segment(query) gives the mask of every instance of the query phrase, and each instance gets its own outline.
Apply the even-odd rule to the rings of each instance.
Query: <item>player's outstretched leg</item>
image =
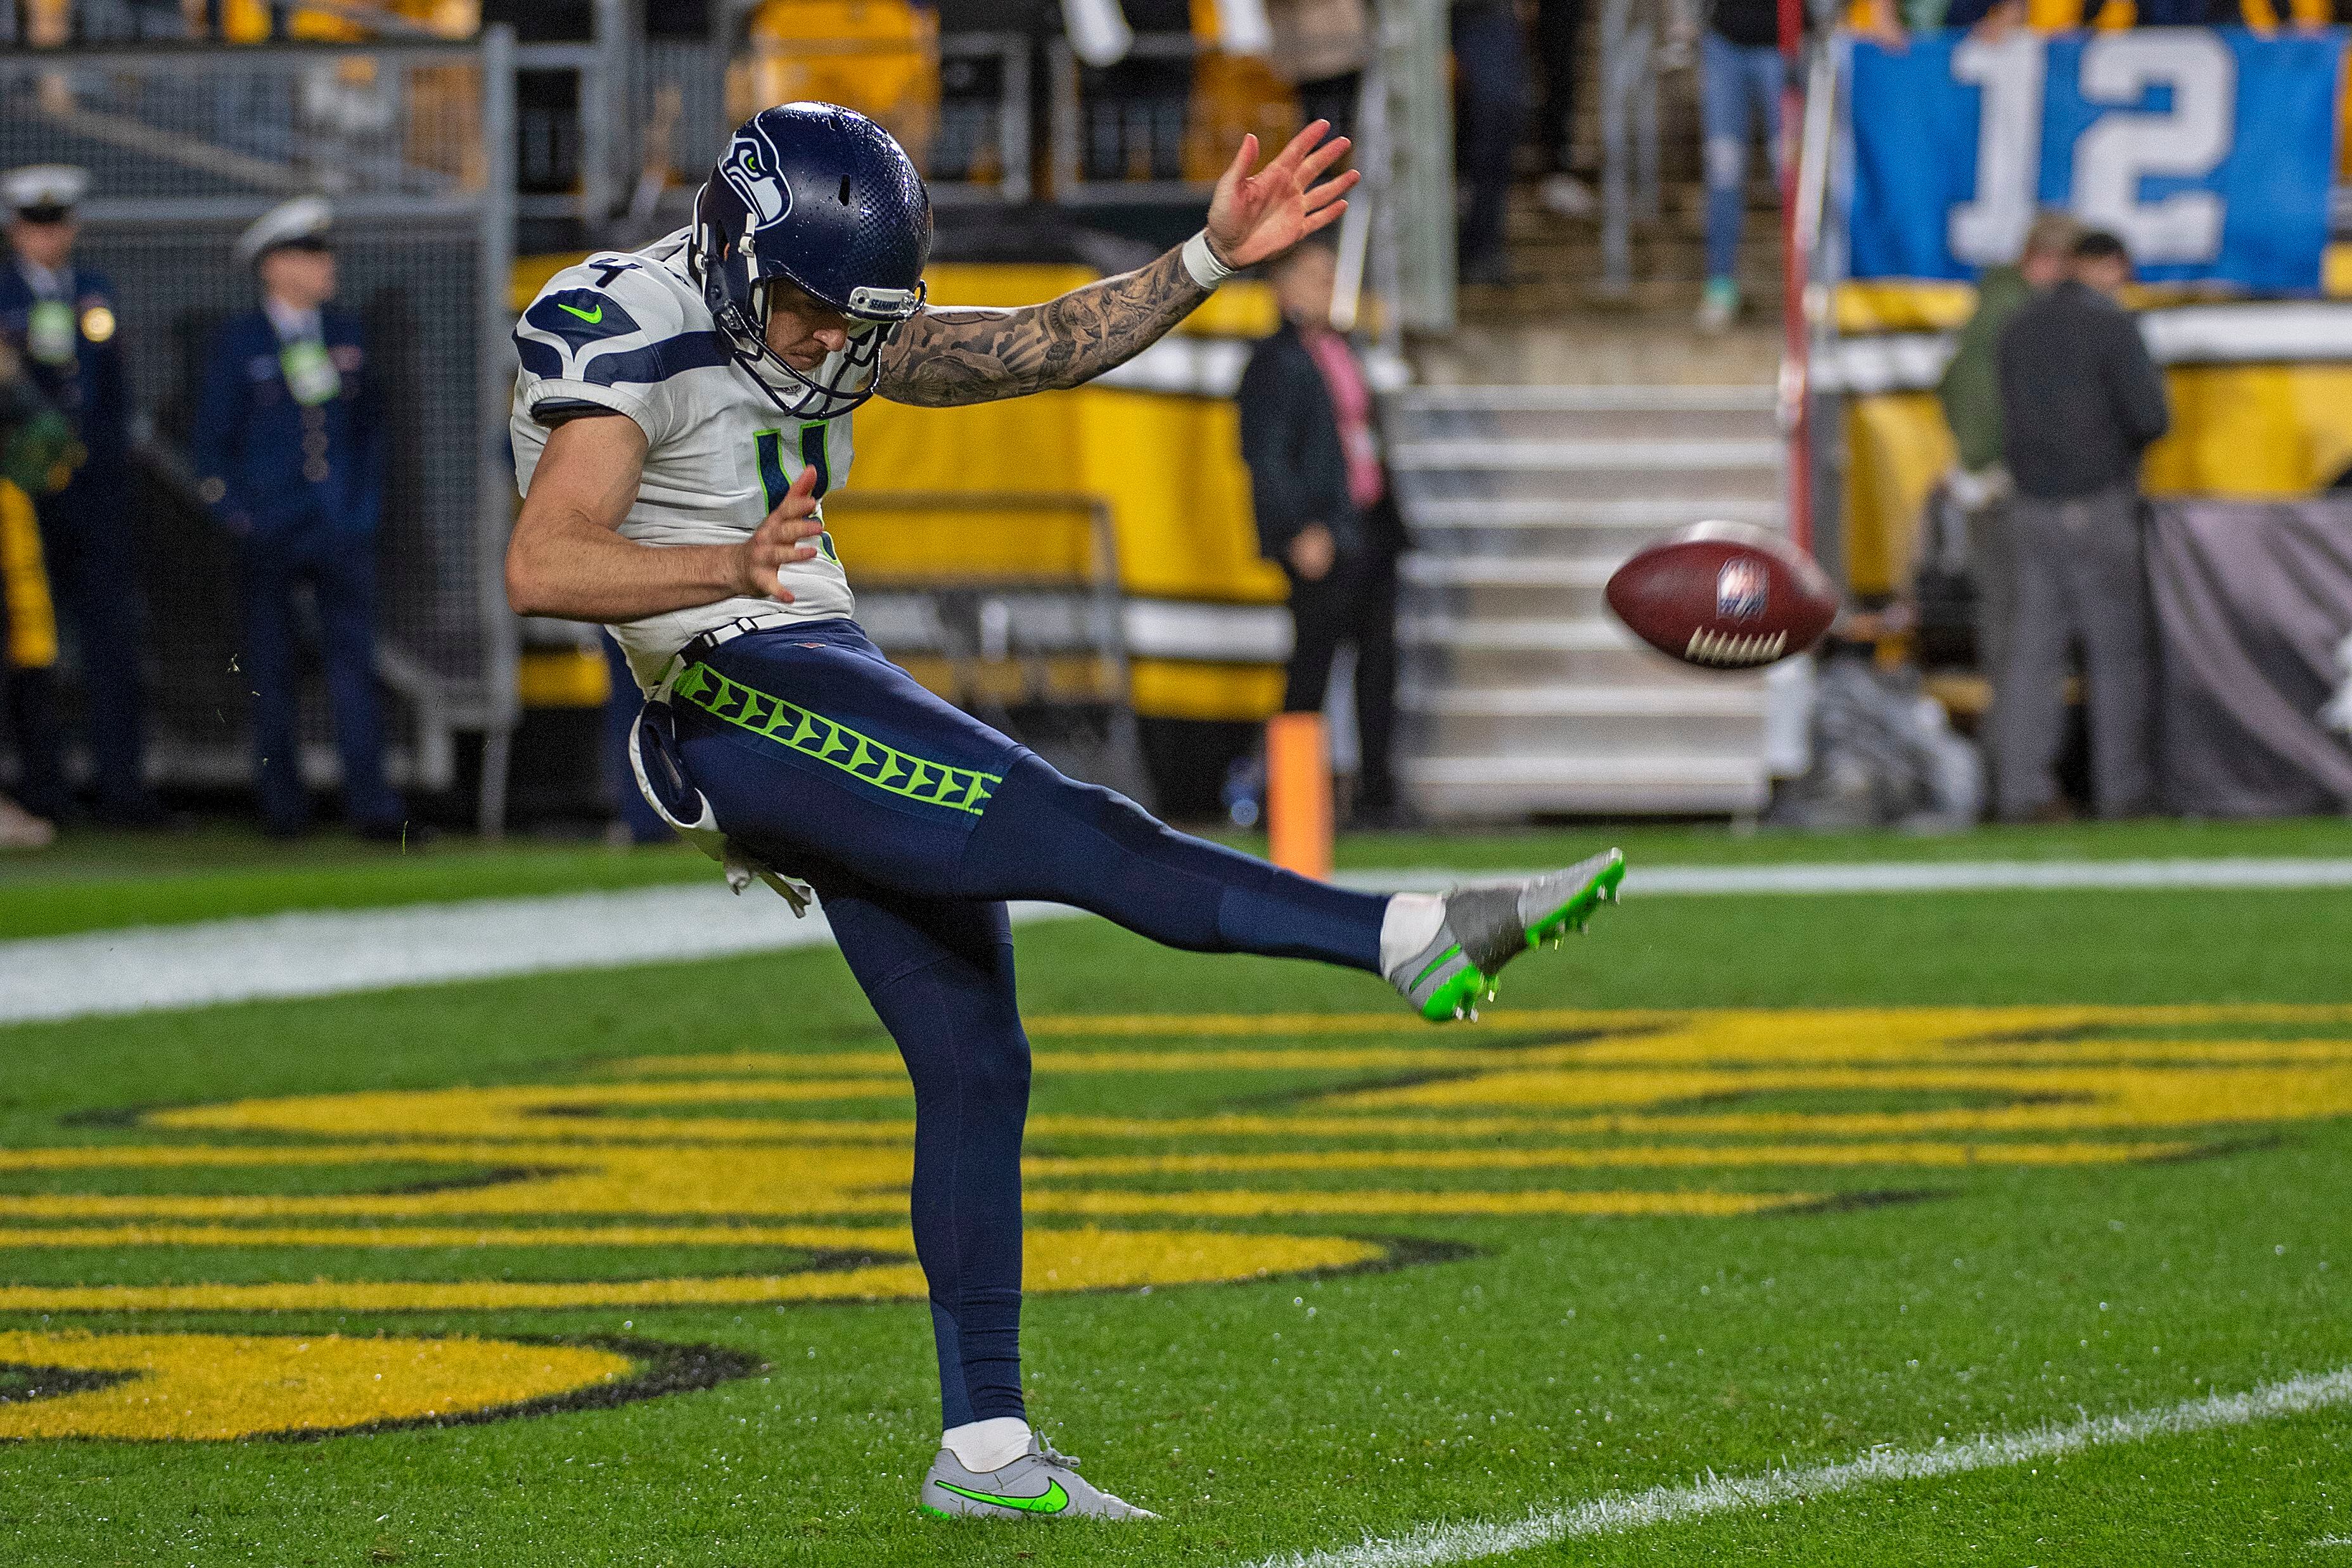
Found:
[[[1074,904],[1166,945],[1190,950],[1307,957],[1382,975],[1427,1019],[1444,1021],[1469,1015],[1510,958],[1585,925],[1599,904],[1612,901],[1624,871],[1622,854],[1613,849],[1559,872],[1514,883],[1463,888],[1444,895],[1362,894],[1299,877],[1223,847],[1171,831],[1116,793],[1066,779],[1033,756],[1008,765],[994,800],[964,853],[960,877],[966,891]]]
[[[951,1449],[943,1446],[928,1472],[919,1495],[922,1510],[937,1516],[1016,1520],[1057,1519],[1152,1520],[1161,1516],[1136,1507],[1093,1486],[1077,1473],[1078,1461],[1057,1453],[1033,1434],[1022,1456],[993,1470],[977,1473],[968,1469]]]
[[[881,657],[855,624],[842,620],[739,637],[701,657],[678,678],[670,699],[688,771],[726,829],[789,872],[819,860],[844,865],[866,883],[913,896],[979,901],[1036,899],[1082,907],[1155,941],[1186,950],[1307,958],[1390,977],[1419,956],[1398,987],[1424,1016],[1449,1019],[1488,988],[1507,958],[1585,918],[1622,873],[1591,863],[1529,883],[1522,901],[1470,890],[1451,896],[1377,894],[1316,882],[1168,828],[1118,793],[1067,779],[1025,748],[932,695]],[[1423,972],[1458,945],[1463,956]]]
[[[1581,931],[1599,904],[1613,901],[1625,867],[1622,853],[1613,848],[1561,871],[1524,882],[1457,888],[1441,896],[1399,895],[1391,900],[1387,929],[1383,935],[1383,967],[1391,984],[1425,1018],[1436,1022],[1473,1016],[1478,1000],[1493,998],[1498,971],[1514,958],[1549,939],[1559,942],[1571,927]]]

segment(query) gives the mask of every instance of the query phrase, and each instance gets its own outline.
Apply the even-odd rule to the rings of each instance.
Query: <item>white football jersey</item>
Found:
[[[520,319],[513,337],[520,363],[509,418],[519,487],[526,495],[551,429],[584,404],[618,412],[641,426],[648,445],[638,496],[619,530],[625,538],[649,545],[737,544],[752,533],[806,465],[817,465],[819,497],[845,482],[852,458],[851,417],[801,422],[781,412],[752,375],[735,361],[687,270],[685,229],[638,252],[599,254],[552,277]],[[697,633],[746,614],[814,619],[852,615],[855,601],[829,537],[820,537],[815,558],[783,568],[783,584],[794,601],[738,598],[612,626],[641,685],[650,691],[675,653]]]

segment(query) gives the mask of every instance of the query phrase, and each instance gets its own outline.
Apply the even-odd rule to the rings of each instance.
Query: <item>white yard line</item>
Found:
[[[423,904],[368,910],[306,912],[0,943],[0,1023],[120,1014],[257,999],[315,997],[396,987],[769,952],[831,944],[830,927],[819,911],[796,920],[782,899],[756,885],[738,898],[714,875],[710,883],[611,893]],[[1061,905],[1015,904],[1016,921],[1076,915]]]
[[[2352,1404],[2352,1368],[2263,1385],[2245,1393],[2215,1396],[2151,1411],[2132,1412],[2010,1434],[1990,1434],[1922,1449],[1879,1448],[1843,1463],[1708,1479],[1690,1485],[1610,1494],[1564,1509],[1535,1511],[1516,1521],[1423,1526],[1396,1539],[1368,1539],[1358,1546],[1265,1558],[1255,1568],[1433,1568],[1547,1546],[1569,1540],[1608,1535],[1836,1494],[1875,1483],[1926,1480],[2052,1458],[2093,1448],[2249,1425]]]
[[[821,914],[795,921],[783,903],[758,887],[736,899],[714,875],[709,883],[629,891],[343,911],[316,911],[0,943],[0,1024],[288,998],[316,997],[397,987],[787,950],[831,941]],[[1633,868],[1624,886],[1633,897],[2108,889],[2352,888],[2352,860],[2240,859],[2221,860],[1898,862]],[[1426,888],[1528,873],[1350,873],[1340,879],[1354,887]],[[1076,913],[1057,904],[1017,905],[1014,918],[1032,921]]]
[[[2299,889],[2352,887],[2352,859],[2219,858],[2214,859],[1819,862],[1741,866],[1630,866],[1623,886],[1629,896],[2032,891],[2076,889]],[[1392,873],[1344,873],[1339,880],[1358,885],[1434,890],[1465,879],[1465,873],[1417,870]],[[1470,879],[1499,881],[1535,873],[1529,870],[1468,873]]]

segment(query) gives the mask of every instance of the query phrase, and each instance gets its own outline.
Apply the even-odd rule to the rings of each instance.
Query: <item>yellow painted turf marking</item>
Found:
[[[1416,1169],[1485,1170],[1601,1169],[1621,1167],[1859,1166],[2066,1166],[2176,1157],[2193,1151],[2197,1145],[2176,1143],[1754,1145],[1633,1145],[1613,1147],[1332,1150],[1271,1153],[1037,1157],[1024,1162],[1026,1175],[1060,1179],[1171,1174],[1224,1174]]]
[[[0,1438],[236,1439],[282,1432],[333,1430],[394,1421],[456,1416],[581,1391],[627,1375],[633,1364],[624,1355],[596,1347],[529,1344],[466,1338],[363,1338],[184,1334],[0,1333],[0,1364],[128,1375],[111,1385],[0,1405]]]
[[[928,1291],[920,1269],[911,1261],[782,1275],[574,1281],[331,1281],[128,1285],[0,1286],[0,1311],[58,1312],[238,1311],[270,1312],[546,1311],[615,1307],[667,1307],[922,1298]],[[1023,1238],[1025,1289],[1046,1293],[1162,1284],[1206,1283],[1285,1273],[1353,1268],[1383,1260],[1390,1252],[1381,1243],[1341,1237],[1287,1237],[1205,1231],[1081,1229],[1031,1230]]]
[[[1734,1218],[1817,1203],[1822,1195],[1791,1192],[1755,1193],[1706,1190],[1646,1192],[1613,1190],[1430,1191],[1404,1190],[1286,1191],[1204,1190],[1163,1193],[1134,1191],[1045,1189],[1024,1194],[1024,1207],[1031,1213],[1100,1217],[1159,1215],[1232,1218],[1315,1216],[1451,1217],[1557,1216],[1595,1218]]]
[[[912,1235],[905,1228],[813,1226],[513,1226],[509,1227],[407,1226],[291,1227],[163,1224],[0,1228],[0,1248],[203,1247],[405,1249],[719,1247],[775,1248],[832,1252],[913,1253]]]
[[[1440,1190],[1416,1174],[1585,1170],[2086,1165],[2192,1154],[2196,1139],[2144,1135],[2352,1114],[2352,1040],[2324,1037],[2352,1023],[2352,1007],[2185,1008],[1958,1008],[1519,1014],[1474,1044],[1402,1017],[1113,1017],[1035,1019],[1041,1076],[1158,1073],[1423,1074],[1423,1082],[1326,1092],[1294,1111],[1152,1117],[1048,1113],[1032,1120],[1035,1138],[1114,1145],[1032,1156],[1030,1210],[1044,1219],[1168,1221],[1414,1218],[1739,1218],[1821,1201],[1809,1191]],[[281,1134],[323,1140],[301,1145],[121,1145],[0,1152],[0,1171],[33,1173],[446,1166],[459,1182],[509,1172],[491,1184],[395,1192],[0,1194],[0,1247],[375,1248],[760,1247],[875,1255],[860,1267],[777,1274],[607,1281],[339,1281],[317,1276],[257,1281],[0,1287],[0,1308],[27,1311],[484,1311],[919,1299],[925,1290],[902,1225],[911,1124],[857,1113],[906,1100],[904,1073],[887,1051],[750,1052],[641,1060],[596,1082],[292,1096],[157,1112],[147,1124],[179,1134]],[[1384,1247],[1346,1238],[1177,1230],[1031,1229],[1024,1267],[1034,1291],[1214,1281],[1380,1261]],[[1128,1178],[1242,1178],[1255,1173],[1319,1177],[1316,1189],[1134,1190]],[[1247,1043],[1279,1033],[1330,1040],[1329,1046]],[[810,1107],[790,1118],[743,1113],[764,1104]],[[1903,1107],[1923,1094],[1976,1102]],[[78,1394],[24,1403],[55,1411]],[[1633,1138],[1561,1146],[1561,1138]]]

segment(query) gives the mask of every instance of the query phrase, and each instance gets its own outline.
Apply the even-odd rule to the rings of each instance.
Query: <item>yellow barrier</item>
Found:
[[[0,479],[0,594],[5,594],[6,637],[4,653],[6,666],[18,669],[49,668],[57,663],[58,646],[54,608],[46,574],[35,507],[29,497],[15,484]]]
[[[2150,495],[2269,498],[2303,495],[2325,487],[2352,465],[2352,363],[2257,364],[2179,365],[2167,371],[2174,429],[2147,453],[2142,482]],[[1902,392],[1855,398],[1847,412],[1846,547],[1851,586],[1864,595],[1898,591],[1909,580],[1925,499],[1954,460],[1951,436],[1934,392]]]
[[[766,106],[805,99],[842,104],[888,126],[920,165],[937,128],[940,85],[936,15],[902,0],[764,0],[748,23],[749,53],[730,70],[730,116],[742,120]]]
[[[528,649],[519,657],[518,687],[520,703],[528,708],[584,708],[603,706],[612,694],[611,668],[600,650],[590,648]]]

